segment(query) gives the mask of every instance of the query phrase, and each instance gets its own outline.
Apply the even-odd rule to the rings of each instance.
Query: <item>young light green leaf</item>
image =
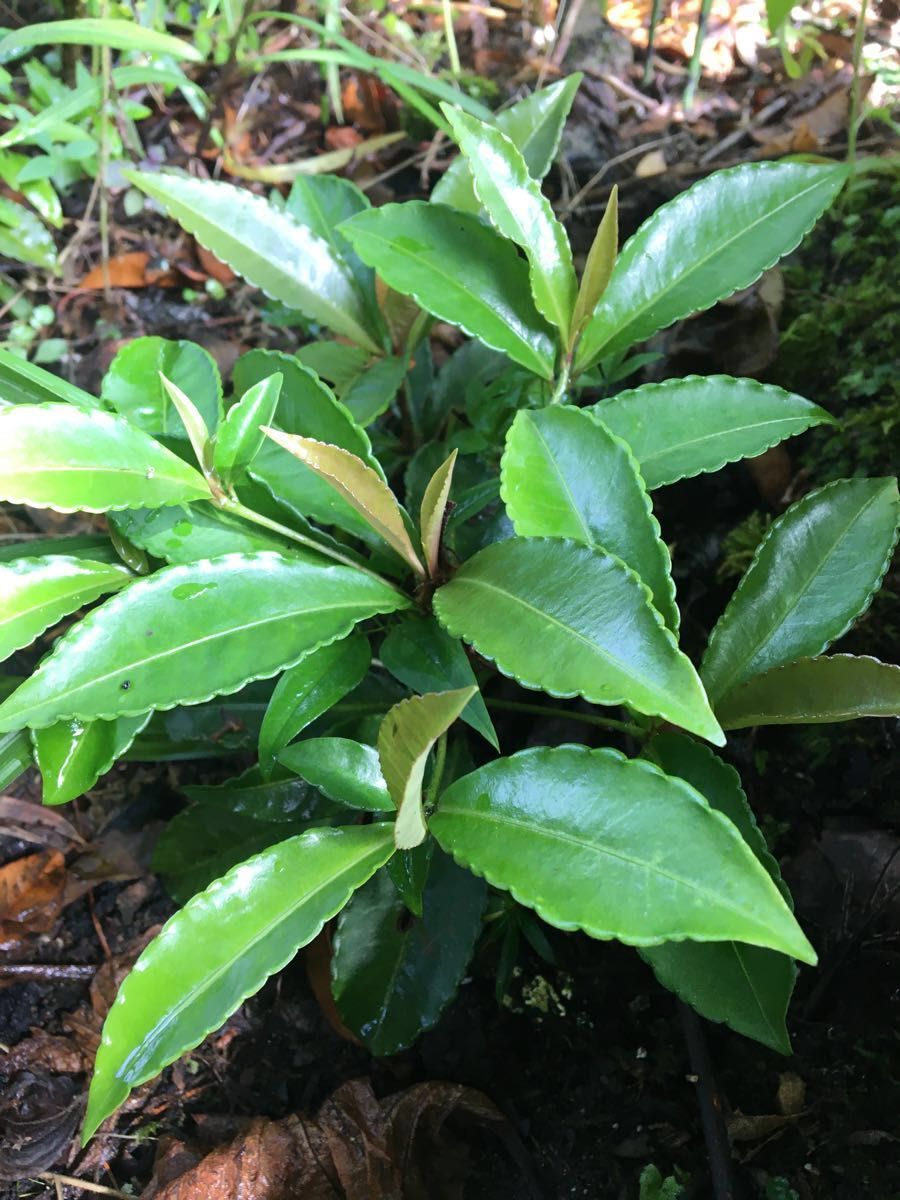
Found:
[[[761,543],[752,562],[710,636],[700,673],[715,705],[738,686],[753,677],[799,658],[818,655],[846,631],[868,606],[888,566],[896,542],[900,502],[895,478],[838,480],[801,499],[774,522]]]
[[[330,246],[287,213],[280,211],[258,196],[230,184],[177,176],[125,171],[126,178],[157,202],[203,245],[262,292],[320,322],[372,352],[380,353],[380,346],[367,325],[366,314],[349,266],[333,252]]]
[[[43,557],[24,557],[0,566],[0,661],[6,660],[16,649],[29,645],[42,633],[64,617],[105,594],[125,587],[134,577],[123,564],[98,562],[64,555],[51,555]]]
[[[373,266],[388,285],[401,293],[411,295],[423,309],[453,324],[547,380],[553,376],[555,349],[548,327],[531,300],[527,266],[513,245],[475,217],[435,203],[407,202],[369,210],[342,224],[341,230],[363,260]]]
[[[436,616],[450,633],[468,642],[523,686],[561,697],[581,696],[594,704],[626,705],[642,713],[659,716],[718,744],[725,742],[695,670],[649,601],[642,582],[617,558],[601,550],[565,540],[546,538],[515,538],[487,546],[461,567],[452,581],[438,590],[433,601]]]
[[[363,827],[314,830],[283,842],[238,865],[175,914],[141,956],[123,984],[104,1025],[89,1096],[83,1136],[86,1142],[103,1120],[117,1109],[132,1088],[150,1079],[221,1024],[249,996],[319,933],[325,923],[343,908],[349,898],[393,853],[389,824]]]
[[[341,447],[360,458],[381,475],[381,467],[374,455],[366,432],[314,372],[289,355],[269,350],[253,350],[239,358],[232,373],[235,388],[243,392],[276,372],[283,374],[284,380],[273,424],[286,433],[300,435]],[[370,527],[331,485],[281,447],[267,439],[251,466],[250,476],[257,480],[279,501],[301,516],[313,518],[323,524],[336,525],[358,536],[370,535]]]
[[[187,433],[195,457],[205,476],[210,476],[212,471],[212,444],[210,434],[203,417],[191,399],[176,385],[169,380],[160,372],[160,382],[176,410]]]
[[[848,173],[845,165],[786,162],[746,164],[708,176],[662,207],[643,224],[622,250],[609,284],[581,338],[576,355],[576,371],[583,371],[599,358],[621,352],[677,320],[708,307],[752,283],[784,255],[794,249],[842,187]]]
[[[530,175],[525,161],[512,141],[498,129],[444,103],[442,110],[469,165],[478,197],[498,231],[523,249],[529,262],[532,295],[539,312],[567,338],[577,290],[577,285],[568,238],[537,182]]]
[[[15,404],[25,403],[36,404],[52,401],[64,401],[82,409],[91,410],[102,408],[101,402],[88,393],[37,365],[0,347],[0,400]]]
[[[776,951],[738,941],[704,942],[686,940],[645,948],[640,952],[661,982],[709,1020],[724,1022],[743,1035],[751,1037],[785,1055],[792,1052],[785,1019],[797,972],[790,958]],[[722,813],[733,823],[753,853],[790,904],[776,860],[772,857],[756,824],[735,770],[703,745],[679,734],[660,734],[646,746],[646,756],[669,775],[685,780],[717,811]]]
[[[450,636],[434,618],[412,615],[393,626],[381,645],[379,656],[387,670],[410,690],[421,694],[477,686],[477,680],[461,642]],[[483,736],[493,748],[499,750],[497,735],[481,694],[477,691],[460,715],[461,719]]]
[[[679,619],[669,553],[664,542],[635,459],[626,442],[614,436],[588,412],[573,407],[555,406],[539,410],[521,409],[508,432],[501,464],[501,495],[517,533],[523,537],[548,536],[571,538],[617,555],[649,588],[656,608],[670,629],[677,632]]]
[[[56,246],[53,234],[31,209],[0,195],[0,255],[27,264],[37,266],[54,273],[58,270]]]
[[[613,433],[629,444],[649,490],[703,473],[716,471],[729,462],[758,455],[783,440],[818,424],[837,424],[831,415],[814,403],[779,387],[754,380],[722,376],[688,376],[627,390],[593,406],[592,410]]]
[[[724,729],[734,729],[773,724],[822,724],[871,717],[900,717],[900,666],[883,663],[871,657],[838,654],[826,657],[802,658],[758,675],[728,692],[717,707],[717,715]]]
[[[117,50],[164,56],[199,63],[203,61],[203,55],[196,47],[171,35],[140,25],[135,20],[88,18],[76,18],[42,23],[30,23],[19,29],[6,33],[0,40],[0,60],[7,61],[8,57],[35,46],[66,44],[104,46]]]
[[[630,761],[614,750],[566,746],[554,749],[534,748],[497,760],[454,782],[443,794],[429,825],[439,844],[461,864],[537,911],[543,919],[563,930],[582,929],[591,936],[645,947],[665,941],[742,941],[779,950],[814,964],[816,956],[774,883],[730,821],[712,809],[693,787],[641,760]]]
[[[423,1032],[433,1027],[461,983],[481,929],[487,891],[483,881],[456,866],[447,856],[438,851],[432,857],[420,916],[412,919],[387,870],[379,871],[353,898],[341,914],[336,931],[332,964],[332,991],[341,1017],[374,1055],[393,1055],[411,1044]]]
[[[182,460],[123,419],[98,411],[89,412],[63,404],[23,404],[0,410],[0,500],[68,512],[80,511],[99,512],[130,508],[166,506],[209,497],[209,491],[201,475]]]
[[[283,433],[270,427],[264,427],[264,433],[277,444],[288,451],[329,483],[364,519],[412,568],[417,574],[424,575],[425,571],[414,549],[405,525],[399,504],[388,486],[375,471],[360,459],[342,448],[308,438]]]
[[[578,72],[534,93],[494,116],[495,127],[508,137],[518,149],[527,164],[530,175],[537,181],[543,179],[556,156],[566,119],[576,92],[583,76]],[[476,195],[469,165],[465,157],[461,154],[450,166],[432,191],[432,200],[475,215],[480,211],[481,205]]]
[[[42,778],[42,798],[45,805],[58,805],[73,800],[86,793],[125,754],[152,716],[150,712],[132,717],[125,717],[110,721],[64,721],[33,733],[35,759]]]
[[[608,285],[613,272],[618,252],[618,186],[614,185],[586,261],[571,323],[570,349],[574,346],[594,311]]]
[[[378,752],[374,747],[350,739],[338,737],[324,737],[304,740],[287,747],[278,754],[278,762],[317,788],[329,799],[353,808],[375,812],[392,812],[396,807],[388,791],[382,772]]]
[[[422,784],[428,756],[436,741],[454,723],[476,692],[475,686],[451,691],[410,697],[394,705],[385,716],[378,733],[378,753],[384,778],[398,812],[394,830],[394,843],[399,850],[411,849],[423,842],[427,834],[422,801]]]
[[[392,586],[371,575],[341,565],[318,565],[268,552],[249,555],[232,554],[196,564],[164,568],[93,611],[65,634],[39,668],[0,708],[0,731],[23,727],[41,728],[67,718],[107,719],[204,701],[215,695],[234,692],[251,680],[270,677],[311,651],[345,636],[361,619],[407,607],[410,601]]]
[[[454,468],[458,452],[455,448],[449,456],[433,475],[426,488],[420,510],[420,530],[422,545],[425,555],[428,573],[432,578],[437,574],[441,539]]]
[[[261,427],[271,424],[274,418],[284,377],[278,372],[248,389],[239,401],[232,406],[216,436],[213,457],[213,467],[219,479],[227,486],[241,477],[253,460],[266,439]]]
[[[188,434],[161,380],[161,375],[174,383],[192,402],[210,433],[217,429],[223,414],[222,383],[217,365],[208,351],[193,342],[169,340],[156,336],[137,338],[123,346],[114,357],[102,381],[101,392],[104,401],[132,423],[152,436],[186,439]]]
[[[368,641],[362,634],[356,634],[313,651],[281,676],[270,699],[259,733],[259,763],[265,779],[271,774],[278,753],[305,728],[356,687],[366,674],[372,659]]]

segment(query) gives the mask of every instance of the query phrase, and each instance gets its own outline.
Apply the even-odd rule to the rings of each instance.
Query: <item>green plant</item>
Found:
[[[723,376],[649,384],[579,408],[581,379],[665,325],[744,286],[797,243],[845,181],[841,166],[795,163],[743,166],[706,179],[659,211],[618,254],[614,200],[578,282],[566,236],[540,190],[572,97],[563,83],[503,114],[508,132],[445,107],[463,152],[432,202],[372,207],[351,184],[336,178],[299,180],[282,208],[232,186],[137,172],[131,179],[251,282],[353,345],[324,338],[295,356],[254,349],[237,361],[228,411],[214,364],[198,346],[144,338],[119,352],[96,399],[13,357],[1,355],[0,496],[32,505],[107,513],[112,537],[4,549],[4,654],[27,645],[65,615],[114,592],[71,628],[0,706],[13,771],[29,729],[49,803],[77,797],[119,757],[207,757],[257,745],[258,764],[219,787],[197,787],[162,841],[157,861],[184,907],[143,954],[107,1019],[91,1089],[86,1136],[138,1085],[192,1047],[337,915],[332,985],[342,1017],[376,1053],[392,1053],[435,1022],[461,979],[481,928],[489,884],[557,927],[635,945],[664,984],[705,1014],[784,1052],[795,960],[816,961],[732,767],[706,744],[725,745],[724,729],[897,713],[900,668],[824,651],[868,605],[894,548],[899,505],[894,479],[844,479],[807,496],[773,523],[711,637],[698,671],[678,645],[679,615],[669,563],[648,491],[738,459],[832,418],[812,402],[777,388]],[[566,713],[594,737],[626,741],[631,757],[608,745],[521,746],[519,725],[494,727],[501,712],[534,717]],[[426,336],[434,316],[461,326],[473,337],[434,374]],[[530,703],[534,691],[601,709]],[[340,382],[343,404],[303,360]]]

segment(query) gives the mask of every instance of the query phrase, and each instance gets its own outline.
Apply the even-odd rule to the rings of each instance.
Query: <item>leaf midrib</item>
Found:
[[[203,644],[246,632],[300,616],[313,616],[323,612],[331,612],[370,608],[372,602],[345,602],[339,605],[332,604],[292,611],[216,632],[170,648],[159,653],[130,663],[121,664],[115,669],[64,691],[56,691],[51,699],[55,702],[76,694],[84,689],[101,685],[125,671],[136,671],[169,657],[189,651]],[[32,705],[31,709],[42,707],[49,702],[45,700]]]
[[[448,815],[456,815],[471,819],[489,821],[499,826],[521,830],[532,843],[538,838],[542,837],[560,842],[615,859],[634,868],[660,877],[694,892],[706,899],[714,902],[714,906],[732,911],[747,921],[747,912],[729,901],[724,901],[719,892],[678,876],[646,861],[593,842],[589,842],[558,830],[511,818],[505,815],[499,817],[495,811],[488,813],[469,808],[454,808],[442,804],[438,812]]]
[[[428,272],[440,278],[455,292],[462,295],[465,299],[477,301],[475,307],[496,321],[515,338],[520,347],[525,348],[536,361],[541,362],[529,341],[520,334],[510,325],[497,316],[497,310],[482,302],[480,294],[467,290],[459,281],[458,277],[448,274],[438,265],[421,257],[414,252],[404,248],[399,251],[391,240],[374,230],[368,230],[367,235],[381,242],[384,247],[388,247],[394,254],[400,254]]]
[[[720,441],[733,434],[741,434],[747,431],[760,430],[772,425],[787,425],[808,421],[808,416],[797,415],[792,417],[780,417],[739,425],[729,425],[727,429],[720,430],[698,437],[670,443],[651,454],[641,454],[640,461],[642,466],[690,447],[708,442]],[[599,415],[603,417],[602,410]]]

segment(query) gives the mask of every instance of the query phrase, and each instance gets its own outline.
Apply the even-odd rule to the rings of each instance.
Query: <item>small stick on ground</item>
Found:
[[[10,980],[18,982],[51,982],[92,979],[99,968],[92,965],[68,964],[2,964],[0,968],[0,980]]]
[[[88,1181],[65,1175],[51,1172],[47,1172],[37,1177],[42,1181],[53,1183],[58,1189],[63,1186],[78,1189],[102,1196],[117,1198],[121,1200],[134,1200],[133,1197],[122,1191]]]
[[[692,1008],[679,1000],[678,1005],[696,1089],[699,1109],[706,1144],[715,1200],[736,1200],[730,1148],[723,1110],[722,1099],[715,1082],[709,1050],[700,1019]]]

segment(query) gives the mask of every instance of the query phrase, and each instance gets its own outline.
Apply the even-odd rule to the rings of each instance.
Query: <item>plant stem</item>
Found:
[[[551,406],[560,403],[564,400],[569,383],[572,363],[572,358],[571,353],[566,355],[550,401]]]
[[[860,122],[862,57],[865,38],[867,7],[868,0],[861,0],[855,28],[852,52],[853,74],[851,89],[848,129],[848,141],[847,156],[850,163],[855,165],[858,129]]]
[[[523,702],[486,699],[486,706],[501,711],[520,712],[537,716],[556,717],[566,718],[605,729],[609,729],[643,739],[649,731],[636,724],[598,716],[558,709],[551,706],[535,705]]]
[[[461,67],[454,27],[451,0],[442,0],[442,11],[444,28],[451,71],[454,77],[458,77],[461,72]]]
[[[697,24],[696,39],[688,70],[688,80],[683,97],[683,106],[685,111],[689,111],[693,105],[696,89],[700,78],[701,68],[701,54],[706,35],[713,0],[702,0]]]
[[[642,85],[647,88],[652,80],[652,69],[657,28],[662,14],[663,0],[652,0],[646,58],[642,78]]]
[[[324,65],[327,92],[333,118],[339,125],[343,125],[345,120],[343,107],[339,64],[331,62]],[[324,9],[324,24],[329,33],[342,33],[342,28],[340,5],[340,0],[325,0]]]
[[[101,74],[101,96],[99,118],[99,217],[101,248],[101,263],[104,297],[107,303],[111,300],[109,216],[109,196],[108,177],[110,160],[109,113],[112,71],[110,46],[102,46],[100,52]],[[108,11],[108,3],[104,0],[101,9],[101,17],[106,18]]]
[[[351,558],[330,547],[254,511],[235,500],[225,500],[218,505],[224,510],[241,517],[250,522],[266,528],[284,537],[325,556],[329,557],[343,565],[364,573],[403,594],[401,589],[395,584]]]
[[[730,1149],[721,1096],[716,1085],[709,1050],[701,1022],[695,1011],[683,1002],[677,1001],[690,1061],[692,1075],[695,1077],[698,1103],[707,1150],[715,1200],[735,1200],[735,1193]]]

